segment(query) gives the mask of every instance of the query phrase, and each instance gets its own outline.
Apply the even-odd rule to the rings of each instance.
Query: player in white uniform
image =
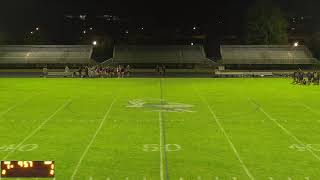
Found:
[[[46,78],[48,74],[48,70],[46,66],[43,68],[43,77]]]
[[[68,77],[70,73],[70,70],[68,66],[66,66],[65,69],[65,73],[64,77]]]

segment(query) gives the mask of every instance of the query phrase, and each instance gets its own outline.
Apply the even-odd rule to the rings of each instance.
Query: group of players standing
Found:
[[[93,78],[97,77],[102,78],[106,78],[119,77],[117,78],[129,77],[131,72],[131,68],[129,64],[125,67],[121,65],[120,65],[116,67],[108,66],[102,67],[104,66],[94,66],[90,67],[88,66],[78,67],[80,68],[76,71],[78,72],[73,72],[73,77],[89,78]],[[65,72],[67,73],[67,68],[66,66]]]
[[[157,65],[155,69],[155,70],[157,73],[158,74],[161,76],[165,76],[166,74],[166,67],[163,63],[162,65]]]
[[[305,73],[301,71],[298,71],[293,73],[293,84],[310,85],[312,82],[315,85],[319,85],[320,79],[320,73],[318,72],[309,72]]]

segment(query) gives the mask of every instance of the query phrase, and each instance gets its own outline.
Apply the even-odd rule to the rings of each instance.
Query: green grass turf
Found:
[[[299,180],[320,179],[320,91],[319,86],[304,86],[292,85],[290,79],[0,79],[0,158],[7,160],[54,160],[56,164],[56,180],[63,180],[108,180],[132,179],[143,180],[219,180],[229,179],[282,180],[286,179]],[[146,102],[145,107],[127,108],[130,100],[142,100]],[[194,106],[192,107],[171,107],[166,103],[181,103]],[[32,150],[30,143],[39,146]]]

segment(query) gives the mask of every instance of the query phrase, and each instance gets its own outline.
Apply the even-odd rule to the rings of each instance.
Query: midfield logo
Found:
[[[164,112],[195,112],[191,110],[194,106],[192,105],[180,103],[170,102],[165,101],[167,100],[161,99],[135,99],[130,101],[129,100],[127,107],[130,108],[140,108],[147,109],[151,111]]]

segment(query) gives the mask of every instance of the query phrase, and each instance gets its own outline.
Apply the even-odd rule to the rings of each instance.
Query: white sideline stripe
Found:
[[[107,111],[104,116],[99,126],[96,130],[91,140],[87,146],[85,150],[81,156],[72,175],[71,178],[71,180],[73,180],[74,179],[81,164],[88,151],[93,143],[95,141],[96,137],[100,131],[104,124],[104,123],[109,115],[110,112],[116,100],[117,99],[113,99],[113,100]]]
[[[160,180],[164,180],[164,176],[163,163],[164,163],[163,160],[164,162],[163,153],[163,149],[164,145],[163,142],[163,125],[162,120],[163,122],[161,111],[159,113],[159,123],[160,135],[160,139],[159,137],[160,141]]]
[[[320,157],[311,149],[307,146],[299,139],[292,133],[283,126],[275,119],[269,114],[260,106],[259,109],[266,117],[272,121],[279,127],[289,136],[293,139],[299,144],[306,147],[307,150],[318,160],[320,160]],[[253,102],[249,99],[249,100],[251,103]]]
[[[212,115],[213,118],[219,127],[223,134],[227,140],[230,146],[240,163],[243,169],[247,175],[251,180],[255,180],[251,173],[245,164],[237,150],[229,137],[225,131],[225,130],[221,124],[219,119],[208,103],[206,99],[202,97],[199,93],[197,93],[200,98],[207,106]]]
[[[53,113],[46,119],[35,129],[19,143],[16,147],[17,148],[15,148],[8,152],[6,156],[2,159],[5,160],[9,157],[9,155],[14,152],[15,152],[15,150],[25,143],[25,142],[39,131],[46,123],[50,120],[59,112],[67,106],[71,101],[71,99],[68,100]]]

